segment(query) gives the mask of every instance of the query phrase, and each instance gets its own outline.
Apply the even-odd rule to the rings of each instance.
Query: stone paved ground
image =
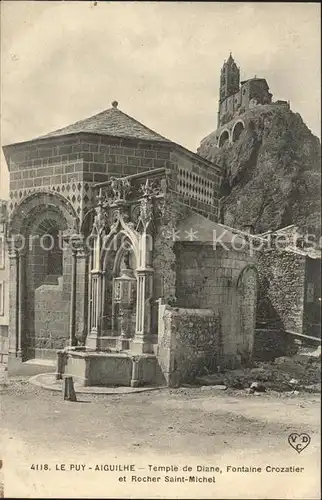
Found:
[[[2,447],[4,453],[5,495],[29,498],[74,496],[79,498],[90,497],[174,498],[175,496],[183,498],[319,498],[319,395],[302,394],[292,397],[271,392],[257,396],[234,390],[221,391],[210,389],[204,392],[199,388],[165,389],[148,393],[121,395],[82,395],[77,403],[63,402],[61,394],[33,386],[24,378],[16,378],[1,392],[3,420]],[[163,472],[160,485],[131,482],[132,474],[127,474],[125,482],[119,482],[120,473],[95,472],[87,468],[96,464],[134,463],[138,475],[147,475],[148,465],[172,464],[191,465],[194,471],[197,464],[221,466],[223,473],[216,478],[216,483],[184,484],[165,483]],[[303,474],[265,473],[259,474],[227,473],[227,465],[240,466],[244,465],[304,466]],[[311,444],[300,455],[287,444],[290,432],[307,433],[311,436]],[[85,464],[85,472],[59,472],[54,469],[61,464]],[[50,471],[32,471],[31,465],[49,464]],[[182,477],[182,471],[174,474]]]

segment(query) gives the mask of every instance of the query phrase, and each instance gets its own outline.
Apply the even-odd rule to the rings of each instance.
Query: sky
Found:
[[[275,99],[290,100],[292,110],[299,113],[313,133],[321,137],[320,99],[321,79],[320,28],[320,7],[318,3],[151,2],[29,1],[18,1],[3,0],[1,4],[1,145],[29,140],[109,108],[114,100],[119,101],[119,108],[159,133],[195,152],[201,140],[216,128],[220,68],[231,51],[241,70],[241,80],[255,76],[266,78]],[[1,151],[0,197],[8,197],[8,174],[5,160]]]

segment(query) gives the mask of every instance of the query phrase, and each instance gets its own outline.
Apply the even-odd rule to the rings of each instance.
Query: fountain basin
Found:
[[[68,376],[75,376],[82,386],[127,386],[136,387],[144,385],[160,385],[163,378],[155,354],[144,354],[134,355],[129,352],[104,352],[74,349],[64,349],[57,352],[58,357],[57,376],[58,379]]]

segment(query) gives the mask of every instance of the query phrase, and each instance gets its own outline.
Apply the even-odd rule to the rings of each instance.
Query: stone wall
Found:
[[[234,366],[243,361],[242,357],[245,352],[245,346],[249,345],[250,350],[252,347],[249,338],[242,329],[241,317],[240,312],[245,309],[245,314],[251,315],[255,304],[243,303],[237,283],[242,270],[254,260],[247,251],[227,250],[219,246],[214,250],[213,246],[186,242],[184,243],[176,243],[177,280],[176,285],[177,303],[178,307],[184,307],[200,309],[206,308],[211,309],[221,316],[221,365]]]
[[[321,333],[321,259],[316,259],[306,258],[305,279],[304,303],[303,326],[303,333],[312,336],[320,337]]]
[[[165,299],[176,294],[176,258],[174,250],[175,242],[174,234],[181,217],[180,211],[170,195],[165,195],[164,203],[159,208],[161,215],[157,221],[156,230],[154,238],[153,251],[153,267],[155,271],[154,276],[154,296],[157,298],[162,297]]]
[[[69,337],[69,330],[72,269],[72,254],[70,244],[64,243],[63,250],[62,276],[48,275],[46,264],[48,257],[48,251],[40,248],[39,241],[35,240],[31,249],[26,252],[24,264],[24,290],[22,348],[23,361],[35,357],[45,358],[55,356],[55,349],[68,345]],[[13,319],[15,316],[16,304],[14,304],[12,311]],[[10,337],[14,335],[14,331],[11,325]],[[51,213],[49,209],[47,214],[50,219]]]
[[[162,143],[151,144],[151,142],[117,138],[92,134],[80,134],[70,137],[57,137],[24,143],[16,146],[9,152],[8,146],[4,148],[10,173],[10,196],[9,211],[13,210],[23,197],[37,190],[48,189],[56,191],[66,197],[70,202],[78,215],[82,218],[92,205],[94,197],[90,184],[107,180],[111,175],[130,175],[152,169],[164,167],[171,167],[170,156],[170,146]]]
[[[169,168],[178,175],[179,169],[197,177],[190,180],[191,188],[181,193],[183,202],[202,214],[217,220],[218,206],[218,195],[221,173],[220,169],[202,158],[198,159],[193,153],[171,144],[88,134],[75,134],[74,136],[49,138],[4,148],[10,173],[10,199],[9,207],[10,213],[24,197],[32,192],[43,189],[53,190],[65,196],[70,202],[78,215],[82,218],[93,204],[94,194],[91,187],[93,183],[106,181],[111,176],[130,175],[158,168]],[[207,196],[212,198],[212,204],[205,203]],[[177,188],[176,183],[169,187],[176,192]]]
[[[268,324],[272,324],[272,320],[283,329],[303,333],[304,290],[305,276],[305,257],[295,253],[279,250],[268,250],[270,251],[257,252],[257,264],[260,278],[259,291],[259,303],[265,301],[266,305],[267,315],[266,319]],[[265,322],[264,312],[262,309],[261,314],[261,323]]]
[[[185,382],[192,382],[196,376],[216,369],[220,356],[220,318],[211,310],[175,308],[164,305],[160,305],[159,318],[158,360],[165,379],[170,386],[175,386]]]
[[[280,330],[267,328],[265,329],[256,329],[255,332],[253,355],[253,360],[258,361],[271,361],[278,357],[285,356],[292,356],[298,352],[298,346],[294,337]]]

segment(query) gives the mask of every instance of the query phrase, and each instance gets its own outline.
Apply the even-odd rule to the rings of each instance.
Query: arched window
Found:
[[[238,140],[240,136],[244,129],[244,126],[242,122],[237,122],[233,130],[232,137],[232,141],[234,142]]]
[[[221,135],[219,139],[219,144],[218,142],[219,147],[222,147],[229,139],[229,134],[227,130],[225,130]]]

